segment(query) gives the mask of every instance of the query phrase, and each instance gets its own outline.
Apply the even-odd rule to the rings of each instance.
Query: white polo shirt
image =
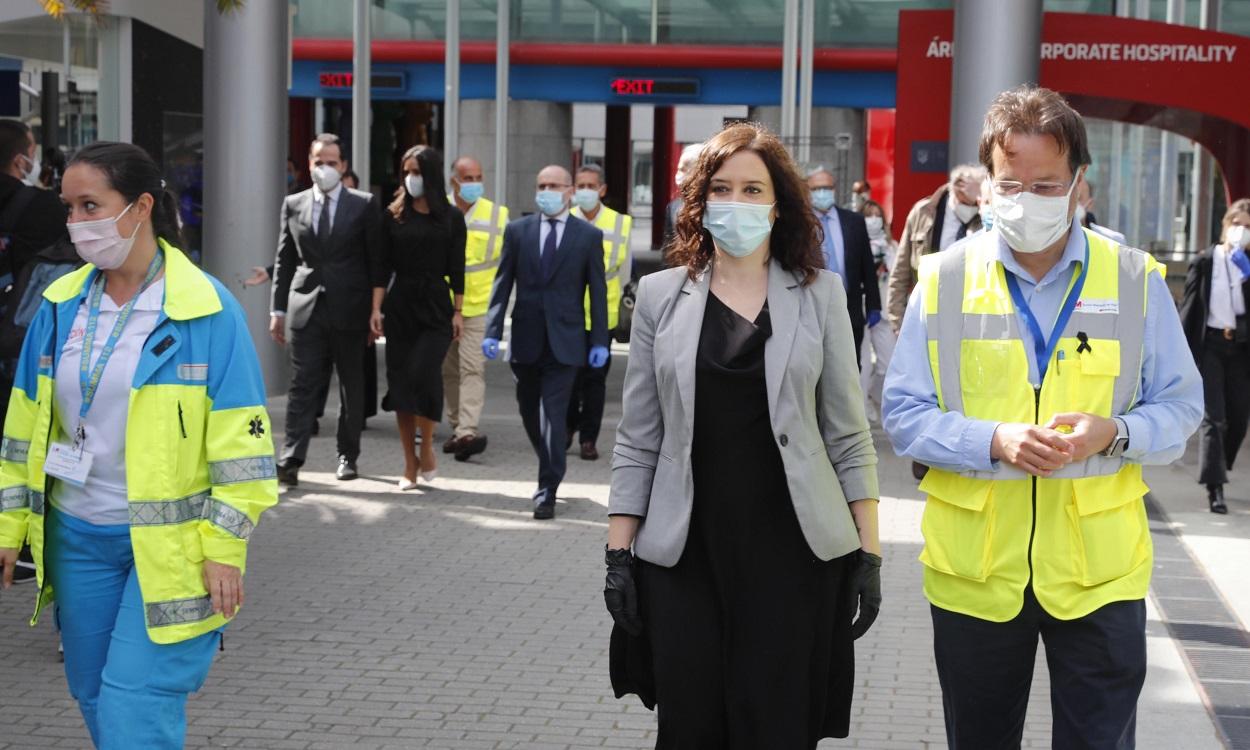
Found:
[[[141,293],[103,374],[90,411],[83,423],[86,435],[84,450],[94,456],[86,486],[80,487],[64,481],[54,482],[52,501],[56,509],[96,525],[129,524],[129,517],[125,462],[125,438],[131,387],[144,345],[159,321],[164,294],[163,276]],[[71,443],[79,425],[79,414],[82,403],[80,368],[87,317],[89,295],[84,297],[58,361],[55,376],[55,388],[58,431],[56,442]],[[106,292],[101,298],[100,310],[91,353],[94,367],[121,309]]]

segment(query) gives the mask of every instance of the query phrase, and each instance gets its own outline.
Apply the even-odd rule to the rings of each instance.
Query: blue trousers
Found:
[[[47,517],[45,560],[56,597],[69,692],[77,701],[95,746],[101,750],[143,748],[155,750],[183,748],[186,728],[185,707],[187,696],[203,686],[222,635],[217,630],[177,644],[162,645],[152,642],[147,635],[143,605],[135,569],[128,525],[98,526],[52,509]]]

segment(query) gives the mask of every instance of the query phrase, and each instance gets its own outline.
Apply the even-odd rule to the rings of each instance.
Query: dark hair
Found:
[[[1069,166],[1074,176],[1081,167],[1091,163],[1085,126],[1082,117],[1056,91],[1030,85],[1025,85],[1001,93],[993,100],[986,115],[979,146],[979,159],[992,176],[993,172],[992,153],[996,146],[1005,150],[1007,138],[1013,135],[1048,135],[1055,139],[1061,152],[1067,155]]]
[[[7,119],[0,119],[0,168],[6,169],[19,154],[25,154],[32,141],[32,135],[30,129],[26,124],[19,121]]]
[[[702,223],[710,179],[730,156],[743,151],[753,151],[764,161],[774,186],[776,218],[770,238],[770,253],[784,269],[801,274],[805,285],[811,283],[825,263],[821,247],[824,235],[809,206],[809,192],[789,153],[773,133],[757,123],[737,123],[728,126],[707,142],[682,185],[683,204],[676,221],[674,242],[667,259],[671,265],[686,265],[690,279],[707,267],[714,254],[713,240]]]
[[[339,136],[332,133],[323,133],[316,136],[310,144],[309,152],[311,156],[312,151],[316,144],[320,143],[324,146],[336,146],[339,150],[340,158],[346,160],[342,150],[342,145]]]
[[[410,159],[415,159],[419,167],[424,188],[423,195],[433,217],[441,220],[446,217],[450,209],[443,180],[443,161],[440,152],[427,145],[419,144],[408,149],[399,160],[401,179],[393,200],[388,209],[397,223],[404,223],[413,215],[412,202],[403,183],[403,164]]]
[[[143,148],[127,143],[101,141],[85,146],[77,151],[69,161],[67,169],[81,163],[101,171],[111,188],[122,194],[128,203],[136,202],[140,196],[146,193],[152,195],[154,202],[151,219],[152,228],[156,236],[177,247],[182,248],[182,239],[179,227],[177,199],[171,191],[166,190],[158,164]]]
[[[349,178],[356,183],[356,188],[359,189],[360,187],[360,178],[355,172],[351,170],[347,170],[341,178],[345,180]]]

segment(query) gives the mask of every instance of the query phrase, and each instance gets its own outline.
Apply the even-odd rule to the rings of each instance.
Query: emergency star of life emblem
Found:
[[[255,438],[259,439],[263,436],[265,432],[262,419],[258,416],[252,418],[249,428],[249,434]]]

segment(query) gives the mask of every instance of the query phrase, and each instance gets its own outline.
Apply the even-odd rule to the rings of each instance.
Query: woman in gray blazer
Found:
[[[853,684],[853,640],[869,628],[880,606],[876,457],[866,419],[842,280],[823,268],[820,229],[812,217],[805,185],[777,137],[756,125],[736,124],[710,139],[685,183],[671,267],[640,281],[613,468],[605,598],[614,620],[613,664],[633,663],[629,676],[613,669],[618,695],[630,691],[660,705],[658,748],[813,748],[822,737],[846,737]]]

